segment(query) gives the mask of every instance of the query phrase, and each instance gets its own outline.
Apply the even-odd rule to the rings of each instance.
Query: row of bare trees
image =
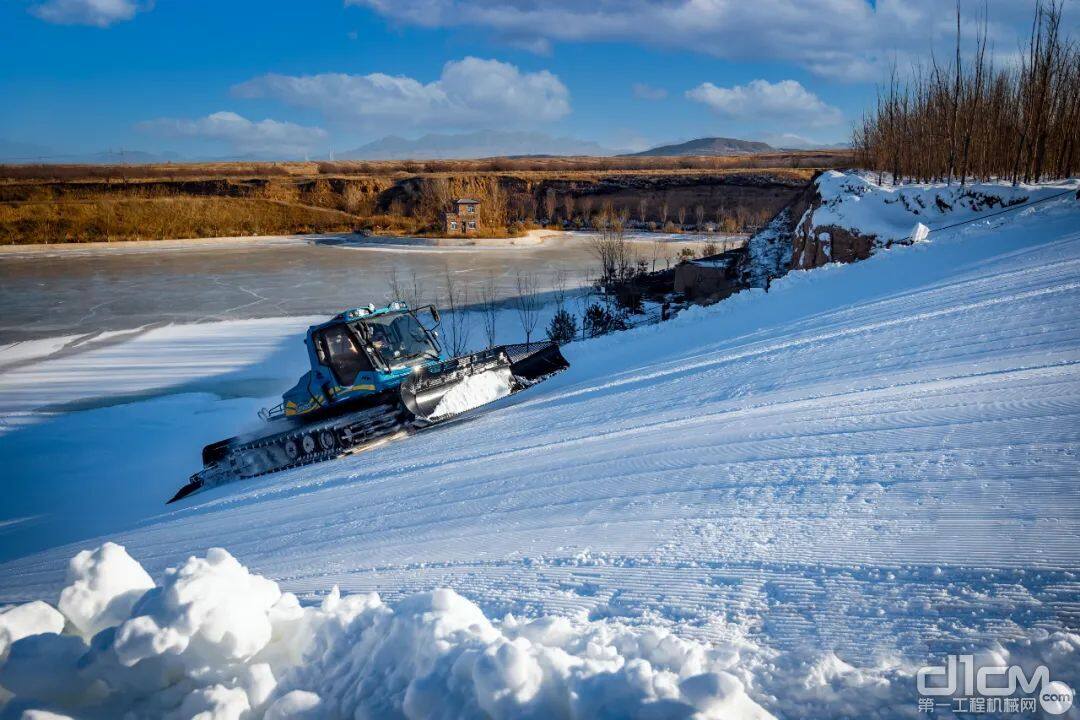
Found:
[[[971,179],[1007,178],[1015,183],[1071,176],[1080,166],[1080,52],[1075,41],[1062,33],[1061,0],[1037,3],[1026,48],[1014,64],[996,68],[987,44],[987,19],[983,17],[973,57],[965,62],[960,49],[960,12],[957,6],[955,58],[943,65],[933,58],[928,68],[913,67],[910,81],[901,82],[894,67],[888,86],[879,91],[877,101],[853,132],[853,145],[862,166],[892,175],[893,181],[960,181]]]
[[[443,341],[448,352],[453,356],[464,354],[472,347],[473,325],[469,317],[469,312],[478,313],[487,348],[496,345],[497,315],[503,307],[514,310],[527,343],[535,340],[537,328],[546,300],[543,294],[545,283],[542,275],[518,270],[514,279],[516,296],[504,301],[500,299],[495,275],[490,273],[475,291],[470,283],[461,281],[448,265],[443,268],[442,288],[429,292],[425,279],[414,270],[405,278],[393,266],[387,273],[387,288],[391,300],[403,300],[412,308],[422,307],[431,299],[439,306],[443,321]],[[568,276],[565,269],[555,268],[546,282],[557,306],[562,307],[567,297]]]
[[[568,192],[560,195],[553,189],[548,189],[544,195],[542,205],[543,218],[550,223],[559,221],[578,224],[600,230],[614,223],[625,225],[634,219],[642,226],[680,230],[692,227],[701,230],[707,227],[706,223],[714,223],[714,227],[721,231],[734,233],[757,227],[769,219],[770,213],[767,209],[754,210],[739,203],[729,206],[723,203],[715,207],[711,216],[701,202],[691,207],[672,204],[669,198],[663,197],[654,205],[648,196],[639,197],[634,205],[628,204],[616,207],[611,200],[603,200],[594,214],[594,198],[588,194],[578,197]],[[535,220],[536,203],[527,198],[511,202],[512,207],[521,210],[518,219],[524,222]]]

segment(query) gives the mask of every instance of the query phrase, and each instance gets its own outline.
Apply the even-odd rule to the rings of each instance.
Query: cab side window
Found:
[[[360,372],[373,370],[372,366],[367,356],[347,326],[343,325],[337,325],[321,331],[319,340],[322,344],[329,366],[339,384],[344,385],[351,385]]]

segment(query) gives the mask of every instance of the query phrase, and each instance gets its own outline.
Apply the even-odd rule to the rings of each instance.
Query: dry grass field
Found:
[[[851,153],[832,151],[713,157],[541,157],[464,160],[292,163],[206,163],[123,166],[61,165],[0,165],[0,244],[113,241],[367,230],[392,234],[439,234],[439,216],[453,196],[475,196],[483,202],[482,233],[491,236],[515,235],[540,223],[575,227],[592,225],[598,215],[617,215],[645,226],[678,230],[699,228],[708,223],[730,230],[750,229],[783,205],[818,169],[851,165]]]

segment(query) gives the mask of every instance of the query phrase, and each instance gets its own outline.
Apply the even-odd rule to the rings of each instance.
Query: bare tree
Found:
[[[449,315],[449,321],[447,325],[447,333],[448,349],[452,357],[456,357],[465,353],[468,348],[469,339],[471,332],[466,310],[469,292],[467,284],[458,284],[448,265],[444,266],[446,299],[444,305],[444,315]]]
[[[560,308],[564,305],[566,297],[568,281],[567,272],[565,268],[561,267],[556,267],[551,271],[550,286],[556,303]]]
[[[639,219],[643,226],[647,222],[648,203],[648,199],[645,195],[639,199],[638,206]]]
[[[625,238],[623,224],[616,219],[602,228],[597,236],[590,239],[590,250],[600,263],[600,278],[601,283],[617,282],[626,280],[633,276],[637,260],[630,245]]]
[[[615,215],[613,208],[612,201],[609,199],[603,201],[599,212],[600,224],[598,227],[602,227],[610,225],[614,221]]]
[[[405,299],[410,308],[415,308],[425,304],[426,300],[426,291],[423,284],[423,281],[414,268],[410,272],[410,281],[406,289]]]
[[[585,195],[579,199],[579,204],[585,223],[588,223],[591,215],[593,204],[593,197],[590,195]]]
[[[449,184],[445,178],[427,178],[422,182],[418,201],[414,212],[417,219],[426,225],[437,225],[443,212],[449,209],[451,198],[451,191]]]
[[[686,209],[685,206],[680,205],[677,209],[677,217],[680,230],[685,228]]]
[[[538,323],[541,304],[538,288],[538,282],[535,275],[518,270],[516,277],[517,296],[514,302],[522,328],[525,334],[527,344],[531,342],[531,337]]]
[[[658,239],[650,243],[650,250],[651,270],[655,273],[657,261],[665,257],[667,252],[667,249],[664,242]]]
[[[555,221],[555,212],[557,205],[557,198],[554,189],[549,188],[546,192],[544,198],[544,207],[546,214],[546,220],[549,224]]]
[[[667,223],[670,213],[669,198],[665,195],[660,205],[660,216],[662,225]]]
[[[957,7],[955,56],[950,65],[943,66],[932,56],[929,69],[913,66],[909,80],[902,81],[893,67],[887,86],[878,90],[876,105],[855,128],[851,141],[860,165],[877,171],[880,183],[890,174],[893,184],[909,180],[928,182],[1003,177],[1016,183],[1072,176],[1080,162],[1080,48],[1075,39],[1064,35],[1061,20],[1063,3],[1059,0],[1037,0],[1027,44],[1012,63],[996,69],[988,46],[987,15],[980,17],[974,52],[965,63],[960,48],[961,17]]]
[[[563,196],[564,213],[565,212],[567,222],[573,222],[574,205],[575,201],[574,196],[568,193]]]
[[[496,330],[496,323],[498,304],[496,283],[494,275],[489,273],[485,281],[481,286],[480,291],[481,311],[486,341],[489,348],[495,346]]]
[[[404,301],[411,308],[415,308],[424,304],[425,294],[423,284],[415,269],[411,270],[410,277],[406,280],[400,277],[396,266],[392,266],[386,276],[391,301]]]
[[[700,230],[703,228],[705,212],[704,207],[700,204],[695,206],[694,211],[697,225],[697,229]]]
[[[405,297],[404,287],[399,276],[396,265],[392,265],[386,276],[387,284],[391,302],[401,300]]]

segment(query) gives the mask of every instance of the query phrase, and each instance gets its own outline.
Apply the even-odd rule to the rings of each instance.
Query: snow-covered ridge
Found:
[[[212,718],[216,719],[417,718],[540,718],[649,717],[766,718],[773,717],[747,696],[742,683],[734,674],[740,661],[740,646],[712,647],[680,639],[663,630],[554,618],[489,620],[477,606],[448,588],[417,594],[389,607],[374,593],[342,596],[335,587],[318,605],[303,607],[294,594],[281,592],[276,582],[252,573],[225,551],[216,548],[166,571],[158,586],[121,546],[110,543],[73,557],[57,609],[39,600],[0,612],[0,687],[13,694],[1,712],[7,718],[27,710],[45,710],[87,717]]]
[[[1075,181],[1033,185],[1014,185],[1002,182],[959,184],[880,184],[867,173],[846,173],[830,170],[821,174],[813,184],[818,198],[796,223],[792,244],[791,269],[813,268],[830,262],[851,262],[864,259],[876,250],[898,243],[905,244],[925,239],[929,232],[996,216],[1011,208],[1018,209],[1076,191],[1079,184]]]

